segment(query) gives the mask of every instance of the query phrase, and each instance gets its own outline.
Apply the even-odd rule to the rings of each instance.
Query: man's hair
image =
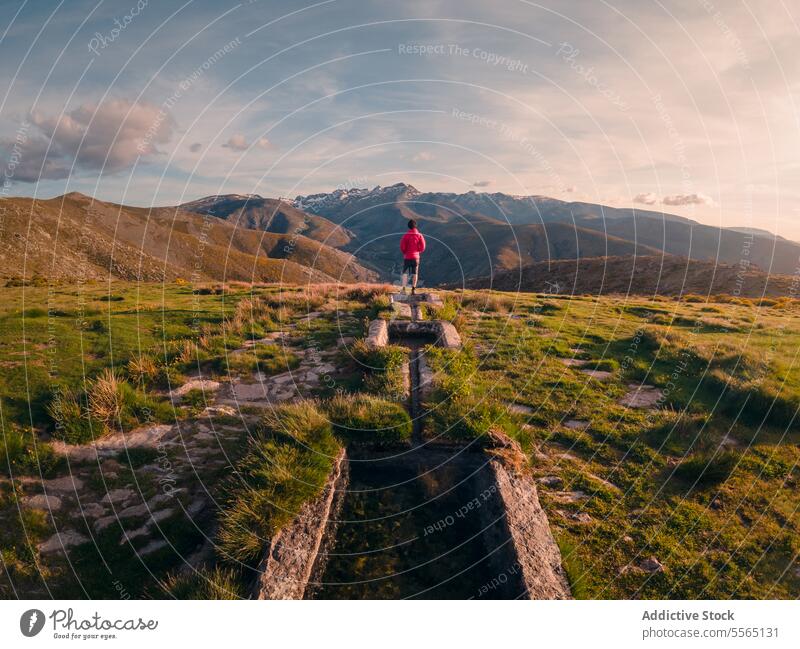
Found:
[[[413,229],[417,227],[417,223],[416,220],[412,219],[411,218],[408,222],[408,227],[409,229]]]

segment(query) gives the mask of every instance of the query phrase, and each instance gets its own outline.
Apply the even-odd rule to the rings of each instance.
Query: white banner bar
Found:
[[[651,646],[799,648],[799,602],[738,601],[734,602],[581,602],[385,602],[139,601],[54,602],[48,601],[0,601],[0,647],[88,646],[97,643],[115,647],[178,646],[228,648],[236,646],[358,648],[378,649],[434,647],[502,647],[504,643],[527,647],[556,646],[614,647],[646,647]]]

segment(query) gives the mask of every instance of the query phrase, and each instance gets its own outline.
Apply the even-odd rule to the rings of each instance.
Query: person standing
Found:
[[[408,274],[412,274],[411,287],[411,294],[414,295],[417,284],[420,258],[421,253],[425,251],[426,245],[425,239],[417,228],[417,223],[414,219],[408,220],[408,230],[403,236],[400,243],[400,249],[404,258],[402,274],[402,293],[406,292]]]

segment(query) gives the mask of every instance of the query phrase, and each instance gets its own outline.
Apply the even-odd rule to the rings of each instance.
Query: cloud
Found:
[[[266,138],[262,137],[250,144],[243,134],[238,133],[231,136],[222,146],[236,151],[244,151],[250,148],[251,146],[263,149],[268,149],[271,145],[270,141]]]
[[[99,170],[114,172],[131,167],[138,159],[147,158],[158,153],[157,145],[169,141],[176,125],[169,114],[154,105],[119,99],[98,104],[87,103],[62,116],[51,116],[35,111],[31,116],[32,134],[22,142],[16,141],[20,161],[15,170],[14,179],[23,182],[36,182],[41,179],[60,179],[68,176],[72,167],[79,170]],[[0,142],[1,149],[13,150],[14,142],[6,140]]]
[[[190,145],[189,150],[192,152],[197,152],[201,150],[203,145],[199,142],[195,142]]]
[[[482,188],[490,186],[492,184],[492,180],[478,180],[473,183],[471,187],[475,187]]]
[[[87,103],[60,117],[49,117],[37,112],[32,115],[33,123],[45,137],[49,139],[56,153],[68,158],[74,158],[79,166],[90,169],[107,169],[113,171],[131,166],[139,157],[157,153],[157,144],[166,143],[171,138],[175,125],[171,117],[163,110],[152,104],[132,102],[122,99],[97,104]]]
[[[416,162],[423,161],[430,161],[434,159],[434,157],[431,153],[426,151],[422,151],[412,157],[412,161]]]
[[[663,204],[671,206],[695,205],[714,205],[714,202],[712,198],[706,195],[699,193],[693,193],[693,194],[665,196],[662,200]]]
[[[21,137],[16,140],[6,140],[0,141],[0,160],[6,161],[6,179],[10,182],[18,181],[28,183],[36,182],[40,179],[62,179],[69,176],[69,166],[65,162],[54,159],[47,153],[48,143],[43,138],[29,139],[25,137]]]
[[[633,197],[633,202],[636,203],[648,205],[655,205],[658,201],[658,196],[650,191],[645,193],[640,193]]]
[[[567,193],[574,193],[577,191],[577,187],[575,186],[569,186],[564,189],[564,191]]]

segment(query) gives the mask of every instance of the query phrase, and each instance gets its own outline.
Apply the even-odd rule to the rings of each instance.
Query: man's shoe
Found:
[[[415,289],[416,291],[415,287],[412,287],[411,290],[411,295],[415,295]]]

